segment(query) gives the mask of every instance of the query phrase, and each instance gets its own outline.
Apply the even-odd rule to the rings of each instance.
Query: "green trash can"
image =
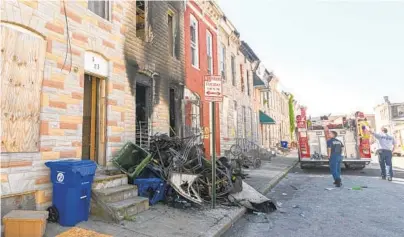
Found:
[[[131,184],[134,180],[150,162],[152,157],[150,153],[145,150],[137,145],[131,142],[127,142],[120,150],[117,154],[112,160],[112,163],[123,172],[129,176]]]

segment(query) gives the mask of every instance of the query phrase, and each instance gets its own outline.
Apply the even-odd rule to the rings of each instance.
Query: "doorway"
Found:
[[[105,165],[105,130],[105,112],[106,114],[105,105],[105,81],[100,78],[85,74],[84,81],[83,115],[82,142],[82,159],[89,159],[94,161],[101,165]]]
[[[139,83],[136,83],[136,144],[137,144],[142,147],[146,147],[148,146],[149,136],[149,104],[148,100],[149,96],[149,87]]]
[[[176,115],[177,117],[176,108],[175,93],[175,89],[171,88],[170,87],[169,100],[169,111],[170,133],[170,137],[176,136],[177,134],[177,125],[176,127],[177,122]]]

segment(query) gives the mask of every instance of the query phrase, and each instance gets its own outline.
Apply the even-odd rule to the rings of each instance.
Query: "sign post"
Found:
[[[212,102],[212,114],[211,112],[212,120],[212,129],[211,127],[212,135],[211,133],[212,139],[212,152],[211,150],[212,158],[211,160],[212,164],[212,179],[211,196],[212,208],[216,208],[216,119],[215,121],[216,115],[216,102],[221,102],[223,98],[222,91],[222,80],[221,76],[208,75],[204,77],[204,95],[205,101]]]

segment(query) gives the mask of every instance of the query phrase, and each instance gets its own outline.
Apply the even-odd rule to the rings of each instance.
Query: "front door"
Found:
[[[83,111],[83,117],[82,150],[82,159],[89,159],[97,162],[98,164],[105,165],[105,155],[104,151],[105,147],[105,131],[104,133],[105,125],[105,80],[92,76],[86,74],[84,80],[84,88]]]

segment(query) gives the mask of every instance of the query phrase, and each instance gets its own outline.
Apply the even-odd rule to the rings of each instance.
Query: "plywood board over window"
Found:
[[[40,97],[42,84],[46,44],[45,39],[34,33],[22,28],[13,25],[1,24],[1,42],[0,46],[1,50],[1,119],[1,152],[39,152],[40,105]]]

